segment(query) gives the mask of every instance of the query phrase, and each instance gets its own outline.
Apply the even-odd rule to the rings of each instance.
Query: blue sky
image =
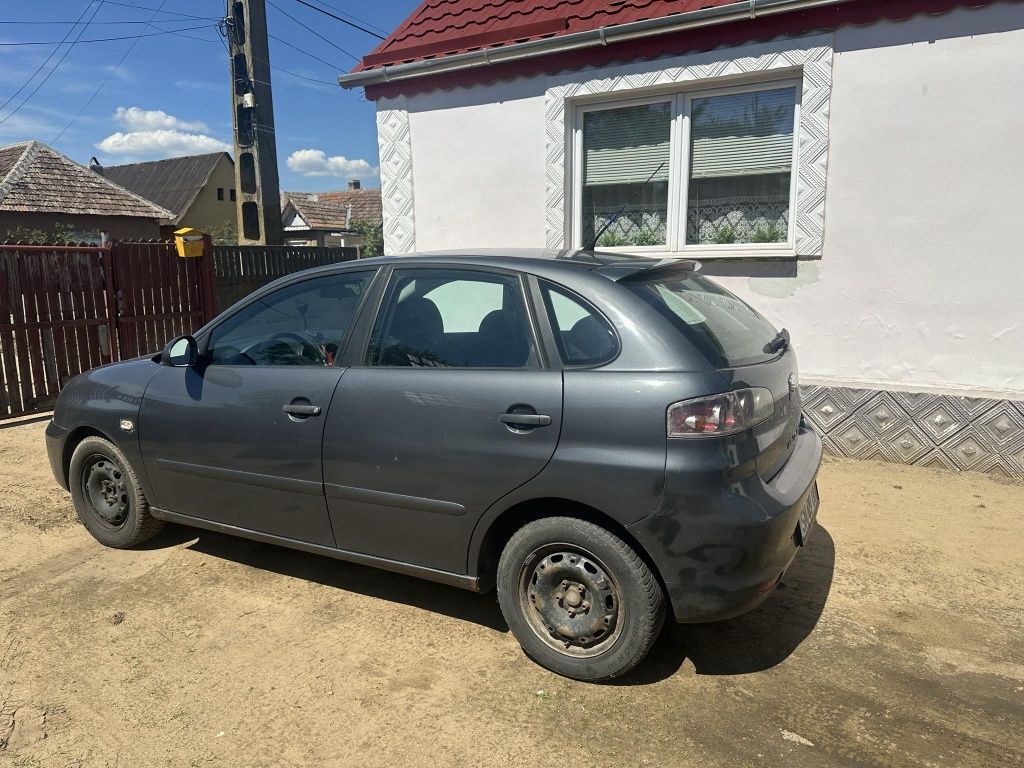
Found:
[[[213,19],[224,15],[223,0],[164,0],[161,13],[154,14],[162,0],[48,0],[34,3],[3,0],[0,15],[0,43],[47,41],[74,40],[84,28],[77,45],[0,45],[0,105],[25,86],[0,112],[0,145],[31,139],[41,140],[83,164],[94,154],[105,165],[212,151],[225,147],[231,141],[231,112],[227,58]],[[374,107],[359,91],[345,91],[335,84],[335,77],[376,45],[378,39],[291,0],[267,0],[268,32],[301,50],[270,40],[279,169],[283,189],[316,191],[344,186],[348,178],[360,177],[366,187],[378,185]],[[387,34],[419,4],[414,0],[306,0]],[[98,38],[123,37],[146,33],[117,67],[133,40],[84,42]],[[288,17],[286,12],[328,39],[326,43]],[[153,26],[119,23],[157,19]],[[157,30],[187,30],[180,33],[152,35]],[[79,17],[92,22],[71,27]]]

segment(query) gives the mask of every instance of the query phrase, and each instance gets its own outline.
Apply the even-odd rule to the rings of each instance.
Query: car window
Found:
[[[395,271],[387,290],[373,331],[366,364],[373,366],[419,367],[525,368],[536,365],[537,356],[519,278],[498,274],[464,270],[421,269]]]
[[[712,363],[720,367],[730,367],[754,364],[773,358],[777,353],[766,348],[777,332],[771,323],[739,298],[701,275],[682,278],[629,283],[628,287],[665,317],[707,356]]]
[[[567,290],[541,279],[540,286],[560,356],[565,365],[576,366],[592,366],[602,364],[614,358],[619,350],[615,332],[601,315],[584,301]]]
[[[314,278],[279,289],[253,302],[215,328],[208,344],[207,354],[211,364],[230,365],[290,365],[329,366],[333,364],[345,335],[374,273],[368,271],[331,275]]]

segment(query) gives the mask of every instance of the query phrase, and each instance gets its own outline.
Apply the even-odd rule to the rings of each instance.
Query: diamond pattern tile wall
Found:
[[[951,469],[983,471],[1024,481],[1024,401],[811,385],[801,386],[804,413],[822,436],[826,451],[836,455],[860,458],[874,458],[892,462]]]

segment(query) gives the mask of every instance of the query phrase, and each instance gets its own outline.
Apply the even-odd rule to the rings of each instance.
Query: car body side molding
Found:
[[[325,487],[326,495],[330,498],[361,502],[454,516],[460,516],[466,513],[465,507],[459,503],[401,494],[327,483]]]
[[[480,581],[477,577],[455,573],[316,544],[278,536],[151,507],[150,512],[155,518],[184,525],[303,551],[345,561],[424,579],[475,592],[480,592]]]
[[[205,466],[165,459],[157,459],[154,463],[157,469],[220,481],[264,487],[282,491],[315,495],[323,495],[322,483],[311,481],[223,468]]]

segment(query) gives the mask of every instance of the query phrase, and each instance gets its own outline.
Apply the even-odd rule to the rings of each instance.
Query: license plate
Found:
[[[806,498],[802,509],[800,513],[798,529],[799,531],[800,546],[806,545],[809,536],[815,522],[817,512],[820,502],[816,481]]]

